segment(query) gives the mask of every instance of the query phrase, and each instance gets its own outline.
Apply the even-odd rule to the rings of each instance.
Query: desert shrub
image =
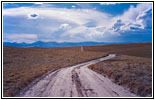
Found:
[[[143,96],[151,96],[152,90],[152,63],[149,59],[137,57],[121,55],[117,57],[106,61],[101,62],[92,67],[88,67],[95,71],[103,75],[107,75],[113,81],[118,84],[126,87],[130,89],[130,91],[138,95]]]
[[[88,66],[88,67],[92,69],[94,69],[95,65],[93,64]]]

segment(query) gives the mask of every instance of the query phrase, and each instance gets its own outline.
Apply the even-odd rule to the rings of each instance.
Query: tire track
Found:
[[[45,77],[39,81],[34,85],[22,93],[21,97],[114,97],[112,96],[117,97],[121,96],[124,97],[129,97],[136,96],[123,88],[123,87],[117,85],[107,78],[89,69],[88,68],[89,65],[97,63],[101,61],[102,61],[116,57],[115,56],[115,54],[112,54],[106,57],[90,61],[80,64],[74,65],[70,67],[63,68],[50,73]]]

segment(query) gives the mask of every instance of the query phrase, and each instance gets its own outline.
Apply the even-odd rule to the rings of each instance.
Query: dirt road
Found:
[[[21,97],[130,97],[137,96],[133,94],[126,90],[122,87],[114,83],[109,79],[93,71],[88,68],[89,65],[94,64],[98,62],[113,58],[117,55],[113,54],[110,54],[109,56],[102,58],[90,61],[80,64],[75,65],[70,67],[59,69],[55,71],[50,73],[45,77],[39,81],[34,85],[32,87],[25,91],[20,94]]]

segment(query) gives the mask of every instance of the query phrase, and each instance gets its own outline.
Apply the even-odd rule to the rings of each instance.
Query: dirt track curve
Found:
[[[23,92],[24,91],[21,92],[19,96],[24,97],[132,97],[136,96],[123,88],[123,87],[118,85],[114,83],[109,79],[93,71],[88,68],[89,65],[93,64],[109,59],[113,58],[117,55],[113,54],[110,54],[109,56],[102,58],[90,61],[80,64],[75,65],[70,67],[62,68],[48,74],[34,85],[30,88]]]

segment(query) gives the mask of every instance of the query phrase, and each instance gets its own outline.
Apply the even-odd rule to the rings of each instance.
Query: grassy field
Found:
[[[124,55],[135,56],[139,57],[152,58],[152,43],[148,42],[150,43],[141,43],[125,44],[114,44],[110,45],[96,46],[89,46],[83,48],[87,51],[101,52],[104,52],[118,54]]]
[[[98,63],[94,65],[89,66],[89,68],[105,76],[107,76],[111,79],[116,83],[125,87],[129,88],[131,91],[131,92],[136,94],[140,96],[151,96],[152,90],[152,65],[151,60],[144,58],[130,56],[120,55],[115,58],[102,62]]]
[[[59,68],[77,63],[83,62],[88,60],[101,57],[106,55],[106,53],[101,52],[97,52],[85,51],[84,53],[80,51],[80,47],[70,48],[51,48],[53,49],[45,48],[27,48],[9,47],[4,47],[3,50],[3,90],[4,96],[13,96],[19,92],[22,88],[28,85],[31,81],[47,72],[48,71],[54,69]]]
[[[78,63],[105,56],[110,53],[114,53],[117,54],[117,57],[111,60],[99,63],[88,67],[101,74],[108,76],[118,84],[123,85],[130,88],[131,91],[142,96],[148,96],[151,94],[152,86],[151,88],[152,77],[151,79],[152,73],[152,63],[151,59],[152,55],[152,44],[150,43],[137,43],[135,44],[120,44],[112,45],[94,46],[90,46],[84,47],[84,52],[80,52],[80,47],[58,48],[29,48],[7,47],[3,47],[3,96],[13,96],[19,92],[22,88],[28,85],[31,81],[47,72],[47,71],[52,70],[66,66]]]
[[[117,54],[117,57],[94,65],[90,65],[89,68],[103,75],[108,77],[114,81],[116,83],[125,87],[129,88],[131,92],[136,94],[140,96],[151,96],[152,94],[152,53],[151,43],[143,43],[141,44],[126,44],[116,45],[98,46],[97,46],[96,50],[94,45],[93,48],[89,47],[87,47],[87,50],[92,51],[97,51],[95,52],[102,51],[106,52],[105,51],[109,53],[113,53]],[[120,47],[120,51],[119,49]]]

